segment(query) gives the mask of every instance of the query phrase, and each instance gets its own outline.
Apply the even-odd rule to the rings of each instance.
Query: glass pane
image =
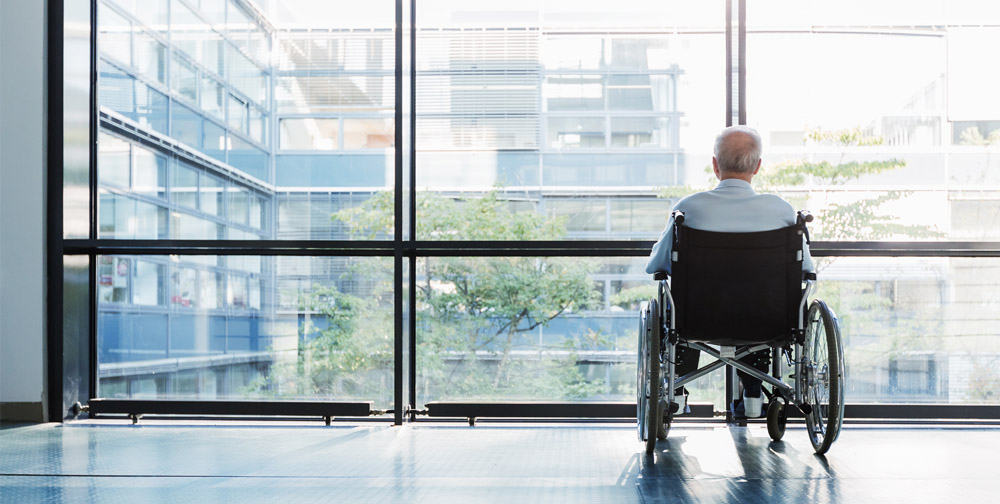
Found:
[[[203,174],[200,178],[199,197],[199,209],[203,212],[214,215],[220,215],[223,210],[223,202],[224,186],[223,182],[218,179]]]
[[[166,31],[167,27],[167,0],[110,0],[122,9],[134,16],[148,27],[158,31]]]
[[[168,99],[165,95],[145,85],[137,84],[136,91],[136,105],[135,118],[140,127],[150,128],[160,133],[167,134]]]
[[[135,65],[140,74],[153,81],[166,84],[167,51],[165,46],[150,35],[142,31],[137,31],[134,33],[135,45]]]
[[[197,105],[198,101],[198,75],[194,66],[182,58],[175,56],[172,61],[173,65],[171,70],[172,88],[182,96],[190,100]]]
[[[99,26],[98,33],[98,47],[103,56],[111,58],[118,62],[127,66],[132,64],[131,53],[132,55],[131,40],[132,27],[130,21],[115,10],[102,2],[98,9]]]
[[[228,75],[230,83],[237,89],[252,100],[256,101],[260,105],[266,105],[268,96],[268,91],[266,87],[268,80],[265,70],[252,61],[234,47],[227,45],[229,62]],[[246,35],[244,33],[244,45]]]
[[[817,266],[821,282],[816,297],[826,300],[838,315],[844,340],[847,369],[847,402],[920,402],[966,404],[1000,404],[1000,368],[996,365],[1000,347],[995,336],[1000,330],[1000,320],[994,307],[1000,298],[997,277],[1000,273],[1000,261],[993,259],[951,258],[819,258]]]
[[[198,172],[193,168],[183,165],[177,165],[174,169],[174,175],[171,188],[171,195],[174,203],[192,208],[197,208],[198,180]]]
[[[224,74],[224,58],[220,49],[223,44],[221,35],[213,30],[204,20],[183,2],[179,0],[172,0],[170,6],[171,21],[170,26],[170,40],[174,47],[183,51],[189,57],[203,65],[209,70],[220,76]]]
[[[747,61],[748,121],[763,134],[765,159],[762,169],[769,189],[798,195],[818,219],[816,239],[871,240],[1000,240],[992,201],[997,199],[996,147],[1000,141],[993,122],[1000,110],[987,85],[998,77],[995,69],[977,58],[978,51],[1000,39],[996,15],[980,3],[931,0],[924,2],[887,2],[855,9],[861,2],[815,2],[807,9],[797,2],[771,2],[748,11]],[[804,26],[838,26],[838,30],[800,30]],[[964,25],[972,16],[977,28]]]
[[[270,180],[268,161],[268,154],[250,143],[241,139],[235,135],[230,135],[228,139],[229,147],[228,157],[227,159],[229,164],[249,175],[263,181]]]
[[[339,119],[301,118],[289,119],[280,120],[279,145],[282,150],[337,150],[339,139]]]
[[[67,412],[77,400],[82,403],[90,399],[92,392],[89,385],[91,373],[96,372],[91,368],[90,357],[91,326],[90,299],[90,265],[88,256],[63,256],[63,284],[62,325],[63,350],[62,354],[63,386],[63,407]]]
[[[646,117],[616,117],[611,119],[611,146],[618,148],[667,148],[674,144],[669,136],[672,132],[668,118]]]
[[[106,134],[100,134],[98,142],[98,161],[99,167],[98,176],[101,183],[109,183],[127,189],[130,185],[130,143]]]
[[[551,112],[562,111],[572,111],[605,110],[605,88],[602,75],[580,75],[558,74],[546,76],[543,90],[547,110]]]
[[[634,233],[634,236],[642,236],[651,233],[660,233],[666,225],[666,221],[670,208],[670,201],[658,198],[645,198],[643,199],[614,199],[610,201],[610,224],[612,232],[627,233]]]
[[[197,149],[202,147],[201,142],[203,133],[204,117],[200,114],[187,107],[177,104],[173,105],[173,114],[171,124],[171,137],[180,142],[190,147]]]
[[[616,259],[513,257],[478,258],[418,258],[417,283],[417,378],[418,404],[436,400],[588,400],[633,401],[635,393],[635,365],[639,304],[655,294],[655,286],[643,272],[644,258]]]
[[[225,96],[225,92],[223,86],[213,79],[208,77],[202,77],[201,86],[200,107],[207,113],[220,120],[224,118],[223,100]]]
[[[366,3],[366,9],[346,9],[335,3],[316,1],[285,2],[282,9],[273,9],[268,13],[277,30],[275,41],[274,101],[277,117],[270,122],[275,131],[274,179],[279,193],[272,202],[277,213],[275,234],[279,239],[307,237],[314,239],[391,239],[396,230],[380,217],[392,214],[394,200],[390,192],[394,183],[394,120],[395,86],[394,3],[387,0]],[[366,201],[379,209],[369,216],[358,206]]]
[[[228,104],[228,120],[227,122],[230,129],[244,133],[246,132],[247,114],[248,112],[246,103],[232,95],[229,95]]]
[[[359,118],[355,119],[344,119],[344,149],[385,149],[393,147],[394,127],[394,120],[390,118]]]
[[[250,107],[249,122],[249,134],[250,138],[261,144],[267,144],[266,133],[267,129],[266,124],[268,118],[260,109],[254,106],[255,107]]]
[[[166,223],[167,208],[118,194],[110,193],[102,189],[99,193],[99,222],[98,237],[109,239],[163,239],[167,236]]]
[[[100,256],[98,262],[98,397],[113,398],[207,400],[221,399],[284,400],[373,401],[377,409],[393,407],[393,298],[391,290],[392,258],[336,258],[229,256]]]
[[[242,189],[229,193],[230,203],[229,218],[235,223],[246,225],[248,222],[248,196],[247,191]]]
[[[91,202],[89,186],[91,171],[91,147],[94,140],[90,132],[91,61],[90,26],[90,2],[83,0],[68,0],[64,2],[65,32],[63,43],[63,79],[62,88],[63,110],[52,113],[62,113],[62,146],[54,145],[50,148],[61,148],[63,156],[63,206],[62,211],[64,238],[91,238]],[[128,28],[124,26],[116,29]]]
[[[221,162],[225,161],[228,142],[226,132],[224,128],[218,124],[209,120],[205,120],[203,124],[203,135],[201,144],[204,153],[209,156]]]
[[[417,183],[430,203],[417,205],[418,239],[500,239],[510,234],[473,231],[458,223],[447,232],[436,213],[442,205],[460,207],[491,201],[504,208],[504,219],[523,211],[523,224],[535,229],[514,239],[656,239],[676,194],[704,185],[715,137],[725,124],[725,80],[719,65],[725,54],[725,2],[687,3],[632,0],[612,4],[584,3],[561,0],[540,3],[524,2],[482,8],[454,0],[430,0],[417,10]],[[622,227],[609,225],[608,213],[618,199],[638,198],[661,199],[664,215],[649,215],[653,223]]]
[[[547,122],[548,147],[554,149],[577,148],[605,148],[607,144],[605,138],[605,118],[570,117],[566,118],[550,117]]]
[[[159,222],[155,232],[171,238],[271,239],[299,232],[281,233],[269,212],[277,211],[279,193],[309,200],[313,192],[326,199],[324,215],[306,207],[307,213],[290,217],[290,221],[312,223],[317,233],[330,239],[347,239],[371,232],[391,239],[393,228],[368,225],[363,232],[344,224],[362,217],[346,210],[374,197],[379,205],[394,200],[375,196],[394,185],[394,2],[379,0],[370,9],[347,10],[319,1],[287,1],[265,9],[270,24],[261,22],[245,2],[225,0],[157,0],[146,6],[138,0],[97,0],[100,20],[99,107],[109,116],[99,124],[100,130],[132,145],[132,164],[107,152],[100,158],[102,203],[115,206],[102,213],[103,236],[133,236],[128,216],[137,214],[136,203],[153,198],[170,211]],[[74,200],[68,192],[67,227],[71,216],[79,217],[84,237],[88,204]],[[235,202],[217,200],[230,187],[247,199]],[[86,93],[65,101],[87,106]],[[212,187],[196,181],[205,177],[217,181]],[[77,181],[84,187],[88,179],[84,173]],[[82,84],[85,80],[85,68],[80,66]],[[90,194],[84,188],[73,195]]]
[[[168,158],[138,146],[134,146],[134,155],[135,181],[133,187],[137,194],[166,198],[166,181]]]

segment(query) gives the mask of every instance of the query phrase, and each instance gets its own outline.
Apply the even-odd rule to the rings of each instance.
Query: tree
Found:
[[[602,338],[593,332],[539,345],[537,331],[556,318],[584,310],[599,297],[590,276],[595,266],[591,261],[574,258],[504,257],[429,257],[419,259],[416,315],[418,328],[417,363],[421,399],[427,401],[446,393],[449,398],[587,398],[605,387],[603,380],[586,380],[577,365],[579,350]],[[391,271],[379,260],[363,261],[346,273],[345,278],[367,278],[375,284],[369,300],[329,287],[317,287],[300,299],[300,310],[315,313],[319,322],[300,326],[301,345],[295,364],[277,368],[258,388],[325,397],[362,397],[381,388],[372,382],[391,381],[392,355],[392,309],[384,300],[391,297]],[[417,231],[421,238],[440,240],[559,240],[566,235],[564,218],[548,218],[535,212],[514,212],[495,190],[476,197],[452,198],[430,193],[418,194]],[[369,239],[393,234],[393,192],[378,193],[360,206],[335,213],[331,218],[346,225],[353,237]]]

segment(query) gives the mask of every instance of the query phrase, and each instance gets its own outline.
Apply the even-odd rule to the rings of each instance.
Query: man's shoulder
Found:
[[[703,191],[685,196],[676,203],[673,208],[675,210],[684,210],[708,201],[715,197],[711,191]]]
[[[775,194],[767,193],[758,193],[758,198],[762,201],[776,206],[785,207],[794,211],[794,208],[791,203],[790,203],[781,197]]]

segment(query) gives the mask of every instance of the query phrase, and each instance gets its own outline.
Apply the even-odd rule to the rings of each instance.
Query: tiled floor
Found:
[[[331,502],[423,502],[571,503],[687,502],[794,503],[1000,502],[1000,428],[901,427],[847,426],[826,458],[814,456],[804,431],[791,425],[782,443],[771,443],[763,426],[728,428],[719,424],[676,425],[652,458],[645,455],[630,426],[583,424],[444,424],[319,426],[147,423],[140,426],[80,424],[26,426],[0,430],[0,502],[129,502],[261,502],[272,503]]]

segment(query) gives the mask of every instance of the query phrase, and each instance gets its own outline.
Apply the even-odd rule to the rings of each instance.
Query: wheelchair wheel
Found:
[[[648,305],[640,310],[640,318],[637,347],[637,374],[636,401],[637,435],[640,442],[646,441],[646,413],[648,404],[646,399],[648,378],[647,374],[648,360],[647,356],[648,350],[648,320],[650,311]]]
[[[650,300],[645,310],[641,312],[638,355],[639,359],[637,378],[637,426],[640,440],[645,442],[647,455],[653,453],[659,430],[659,425],[662,421],[662,411],[659,404],[659,369],[659,308],[656,300]]]
[[[657,424],[657,436],[658,440],[666,440],[667,438],[674,414],[667,400],[669,392],[670,378],[667,373],[673,372],[673,366],[668,365],[660,367],[659,392],[660,399],[658,403],[661,421]],[[670,310],[669,306],[663,306],[658,321],[666,321],[670,320]],[[669,351],[663,346],[664,341],[661,334],[657,331],[659,345],[659,352],[661,356],[669,354]],[[661,324],[658,328],[663,328]]]
[[[767,412],[767,428],[769,435],[773,441],[780,441],[784,434],[786,426],[787,420],[784,403],[775,396],[770,402]]]
[[[805,415],[808,434],[817,455],[826,453],[839,434],[843,419],[844,403],[844,379],[845,375],[842,342],[835,314],[823,301],[814,300],[810,306],[807,316],[804,359],[801,377],[805,400],[811,407],[810,413]]]

